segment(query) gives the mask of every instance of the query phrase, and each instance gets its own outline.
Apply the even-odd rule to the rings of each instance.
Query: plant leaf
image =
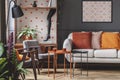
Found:
[[[5,58],[0,58],[0,64],[1,64],[0,68],[0,72],[4,69],[7,64],[7,63]]]
[[[5,70],[7,63],[6,58],[0,58],[0,77],[1,77],[5,76],[8,72],[8,70],[4,71],[2,70]],[[0,80],[1,80],[1,79],[0,78]]]
[[[36,32],[41,33],[35,29],[31,29],[30,27],[25,27],[27,28],[23,28],[23,30],[20,30],[22,31],[18,34],[17,39],[19,39],[23,36],[27,36],[28,37],[32,36],[32,38],[36,38],[36,33],[38,33]]]
[[[0,57],[1,57],[4,51],[3,43],[1,41],[0,43]]]
[[[0,77],[1,77],[5,76],[8,72],[8,70],[6,71],[1,74],[0,73]],[[0,80],[1,80],[1,79],[0,78]]]
[[[17,70],[20,70],[22,68],[23,64],[23,62],[19,63],[17,66]]]
[[[27,70],[23,68],[21,68],[21,72],[25,74],[27,74],[28,70]]]
[[[0,80],[5,80],[5,78],[0,78]]]

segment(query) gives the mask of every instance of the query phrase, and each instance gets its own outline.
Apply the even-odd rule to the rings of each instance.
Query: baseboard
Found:
[[[111,69],[118,69],[116,70],[120,69],[120,64],[114,63],[92,63],[86,64],[85,62],[82,66],[83,68],[87,68],[88,67],[90,69],[106,69],[104,70]],[[63,63],[59,63],[57,66],[57,68],[64,68],[64,64]],[[81,68],[81,64],[79,64],[81,63],[77,64],[76,63],[75,68]],[[66,68],[70,68],[70,64],[68,63],[66,66]],[[42,67],[47,68],[48,68],[47,64]],[[53,68],[53,64],[50,64],[50,68]]]

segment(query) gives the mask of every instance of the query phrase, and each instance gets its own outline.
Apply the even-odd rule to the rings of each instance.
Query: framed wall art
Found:
[[[112,22],[112,0],[82,0],[82,22]]]

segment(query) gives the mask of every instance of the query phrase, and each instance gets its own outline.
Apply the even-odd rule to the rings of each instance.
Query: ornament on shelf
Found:
[[[37,3],[36,2],[38,1],[34,1],[32,6],[35,7],[37,7]]]
[[[43,41],[47,41],[51,38],[50,35],[51,30],[50,32],[51,28],[52,21],[51,20],[52,16],[56,13],[56,9],[52,8],[51,8],[47,16],[48,25],[47,29],[48,27],[47,31],[48,29],[47,34],[47,36],[45,40]]]

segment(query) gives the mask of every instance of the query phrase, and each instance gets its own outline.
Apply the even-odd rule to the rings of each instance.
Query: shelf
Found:
[[[57,44],[53,43],[48,43],[50,44],[45,43],[47,44],[43,43],[38,43],[42,46],[57,46]],[[23,46],[23,43],[17,43],[16,42],[15,47],[18,46],[20,47]]]
[[[56,9],[56,7],[20,7],[23,9],[52,9],[50,8]]]

